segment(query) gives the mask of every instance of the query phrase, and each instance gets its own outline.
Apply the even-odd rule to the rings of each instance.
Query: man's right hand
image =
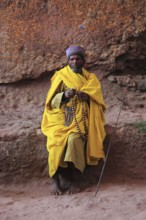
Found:
[[[75,96],[76,92],[76,90],[74,89],[69,89],[64,92],[64,97],[67,98],[73,98]]]

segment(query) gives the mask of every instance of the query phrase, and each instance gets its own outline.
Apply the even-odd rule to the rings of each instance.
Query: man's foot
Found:
[[[51,194],[54,195],[62,195],[62,191],[60,190],[59,183],[58,179],[56,179],[52,178],[51,187]]]
[[[69,189],[72,183],[70,179],[65,175],[61,175],[59,176],[60,178],[60,187],[62,190],[64,192]]]
[[[61,189],[65,192],[65,191],[69,194],[75,194],[79,192],[80,192],[80,188],[78,187],[77,186],[75,182],[74,184],[73,178],[71,176],[61,175],[60,176],[60,185]]]
[[[80,188],[77,186],[75,185],[77,184],[72,183],[70,187],[67,192],[69,194],[75,194],[79,192],[80,192]]]

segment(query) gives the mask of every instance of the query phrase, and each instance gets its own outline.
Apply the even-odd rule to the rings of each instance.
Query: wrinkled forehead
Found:
[[[70,60],[71,59],[80,59],[84,60],[84,59],[83,55],[79,54],[72,54],[74,55],[70,55],[68,59]]]

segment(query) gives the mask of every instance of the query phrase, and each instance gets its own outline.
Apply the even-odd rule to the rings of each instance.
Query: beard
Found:
[[[77,73],[81,73],[82,71],[82,67],[71,66],[73,67],[70,68],[74,71],[73,72]]]

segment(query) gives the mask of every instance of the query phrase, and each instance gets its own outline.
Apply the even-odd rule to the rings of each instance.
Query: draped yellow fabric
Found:
[[[104,128],[105,120],[104,115],[105,105],[102,94],[101,90],[101,86],[99,81],[96,76],[92,73],[90,73],[83,68],[83,75],[74,73],[69,66],[67,66],[60,70],[55,73],[51,80],[51,86],[47,96],[45,109],[44,112],[41,127],[43,134],[47,136],[47,148],[49,153],[49,157],[48,161],[49,165],[49,172],[50,176],[53,176],[58,168],[61,157],[64,151],[69,134],[73,132],[78,132],[74,120],[69,127],[64,126],[64,104],[59,108],[54,108],[52,109],[51,105],[51,101],[57,89],[62,82],[69,88],[74,88],[78,91],[82,91],[86,93],[90,96],[90,109],[88,108],[88,104],[84,102],[84,106],[87,108],[88,116],[88,137],[86,149],[86,160],[89,165],[95,164],[95,160],[96,161],[101,158],[104,158],[103,143],[105,136],[105,132]],[[82,102],[78,101],[76,111],[76,116],[77,120],[82,132],[85,133],[84,128],[82,120],[82,112],[81,103]]]

